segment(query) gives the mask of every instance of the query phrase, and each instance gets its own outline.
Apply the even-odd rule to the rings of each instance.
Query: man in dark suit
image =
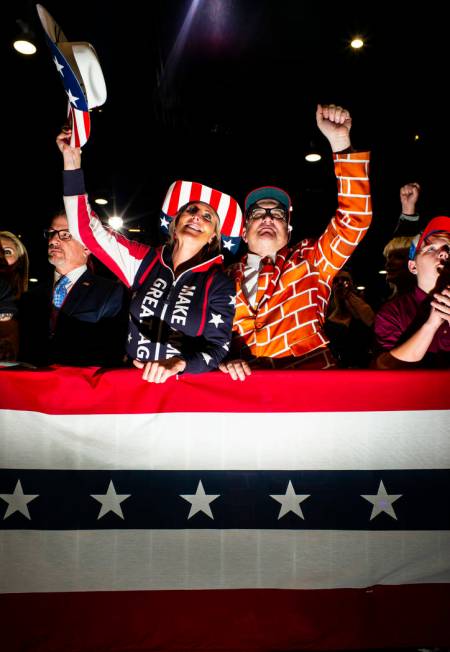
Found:
[[[88,267],[90,251],[70,235],[66,214],[61,213],[55,216],[45,233],[48,240],[48,258],[54,269],[53,279],[49,284],[34,288],[23,296],[20,308],[21,332],[21,347],[19,359],[39,366],[51,363],[82,366],[92,365],[105,366],[115,366],[120,364],[124,355],[126,331],[125,288],[120,282],[93,274]]]

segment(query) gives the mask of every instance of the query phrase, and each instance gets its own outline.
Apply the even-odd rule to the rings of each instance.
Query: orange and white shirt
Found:
[[[368,175],[369,153],[337,154],[333,155],[338,186],[338,209],[325,231],[317,240],[306,239],[294,247],[287,246],[278,251],[272,271],[266,264],[258,282],[258,302],[252,306],[245,284],[246,256],[229,270],[237,285],[236,312],[233,327],[232,356],[244,358],[255,357],[267,357],[280,358],[290,356],[298,357],[327,346],[328,341],[323,331],[323,326],[333,278],[346,262],[368,230],[372,217],[370,190]]]

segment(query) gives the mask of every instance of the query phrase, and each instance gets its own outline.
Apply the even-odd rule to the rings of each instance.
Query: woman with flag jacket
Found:
[[[235,308],[235,286],[222,270],[223,257],[220,253],[220,236],[228,235],[227,247],[235,246],[241,229],[242,214],[236,201],[225,194],[194,182],[176,181],[169,189],[163,207],[161,223],[169,227],[169,244],[156,248],[127,239],[120,234],[104,227],[95,214],[91,212],[84,186],[80,150],[69,145],[71,132],[66,129],[57,137],[57,144],[64,157],[64,200],[71,233],[111,270],[132,292],[127,343],[127,352],[136,367],[143,369],[143,379],[152,382],[163,383],[171,376],[182,372],[201,373],[216,368],[228,351]]]

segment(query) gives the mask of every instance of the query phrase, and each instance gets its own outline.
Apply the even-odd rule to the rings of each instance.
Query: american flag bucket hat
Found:
[[[224,193],[197,182],[177,180],[170,187],[165,197],[161,212],[160,221],[161,228],[166,234],[170,223],[182,207],[189,203],[200,201],[210,205],[216,212],[219,218],[221,230],[222,247],[232,253],[236,252],[239,246],[243,223],[242,212],[236,200]]]

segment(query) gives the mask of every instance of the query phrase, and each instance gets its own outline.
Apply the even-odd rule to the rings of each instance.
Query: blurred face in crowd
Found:
[[[393,249],[387,254],[386,259],[385,268],[387,273],[386,278],[388,282],[395,282],[397,278],[403,276],[408,270],[408,260],[409,248],[400,248],[398,249]]]
[[[17,248],[14,242],[7,238],[0,238],[0,245],[3,251],[3,255],[8,265],[12,265],[16,263],[18,259],[19,255]]]
[[[348,272],[344,271],[340,271],[333,280],[333,289],[335,296],[340,297],[346,296],[348,292],[352,289],[353,285],[352,277]]]
[[[65,274],[80,266],[86,264],[89,251],[86,247],[76,240],[72,238],[68,230],[68,223],[66,215],[58,215],[53,219],[49,228],[48,245],[48,258],[50,263],[55,266],[56,270],[61,274]],[[57,230],[60,232],[58,236]]]
[[[443,232],[433,234],[426,238],[416,255],[414,261],[409,261],[408,265],[411,272],[417,275],[417,285],[426,292],[433,290],[441,273],[448,268],[449,263],[450,241],[450,233]]]
[[[286,245],[289,239],[288,224],[288,214],[284,206],[276,200],[272,199],[260,199],[249,210],[246,217],[245,227],[243,231],[243,239],[247,244],[250,252],[263,256],[269,255],[275,253]]]

